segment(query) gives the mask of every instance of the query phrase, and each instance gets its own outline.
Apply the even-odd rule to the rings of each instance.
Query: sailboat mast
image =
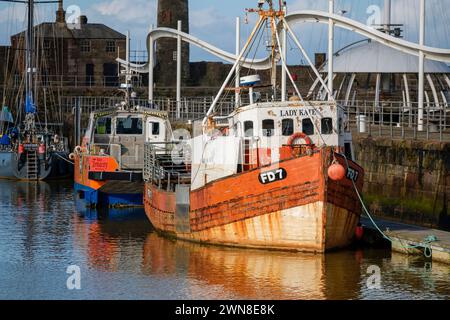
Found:
[[[27,23],[26,46],[26,83],[25,87],[26,93],[26,99],[29,99],[29,103],[33,105],[33,97],[32,93],[33,89],[33,72],[34,74],[33,65],[33,52],[34,32],[33,28],[34,24],[34,0],[28,0],[28,18]]]

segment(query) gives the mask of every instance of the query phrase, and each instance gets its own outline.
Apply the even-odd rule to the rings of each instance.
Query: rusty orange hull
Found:
[[[361,212],[361,206],[351,180],[347,178],[337,182],[328,178],[327,169],[331,161],[331,149],[327,148],[316,152],[311,156],[305,156],[282,161],[277,164],[230,176],[210,183],[199,189],[191,191],[189,195],[188,218],[181,216],[175,193],[162,190],[149,183],[145,186],[144,203],[147,216],[158,231],[183,239],[198,242],[231,246],[300,251],[319,252],[347,246],[351,243]],[[282,168],[286,175],[284,179],[268,183],[262,183],[261,174],[273,172]],[[357,174],[356,186],[361,192],[363,180],[363,169],[353,162],[349,161],[350,166]],[[345,163],[344,158],[338,158],[338,162]]]

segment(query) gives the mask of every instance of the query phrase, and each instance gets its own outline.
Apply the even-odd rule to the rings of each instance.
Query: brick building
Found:
[[[94,23],[89,23],[87,16],[80,16],[77,26],[66,23],[62,0],[60,0],[55,22],[46,22],[35,26],[35,30],[37,52],[41,55],[37,57],[37,63],[38,70],[37,81],[45,85],[56,85],[84,87],[106,86],[117,87],[119,83],[118,72],[117,57],[125,58],[126,44],[126,36],[102,24]],[[12,52],[24,52],[25,44],[25,31],[11,37]],[[16,66],[18,67],[15,72],[19,75],[24,66],[24,55],[20,54],[19,60]]]

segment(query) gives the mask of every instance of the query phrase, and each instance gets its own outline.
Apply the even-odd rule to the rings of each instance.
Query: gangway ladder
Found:
[[[30,180],[37,180],[38,178],[38,161],[36,152],[35,150],[33,151],[28,151],[27,154],[27,179]]]

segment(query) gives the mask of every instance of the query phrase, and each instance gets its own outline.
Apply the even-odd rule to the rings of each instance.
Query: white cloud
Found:
[[[294,1],[289,1],[288,4],[288,9],[290,12],[294,11],[303,10],[326,10],[328,7],[328,1],[326,0],[296,0]]]
[[[14,34],[24,30],[26,26],[26,8],[21,4],[11,4],[1,9],[0,10],[0,45],[10,45],[10,36]]]
[[[230,19],[218,14],[216,9],[210,7],[199,10],[191,11],[190,16],[190,23],[191,27],[196,28],[202,28],[211,26],[215,26]]]
[[[22,5],[11,5],[9,6],[4,8],[0,10],[0,23],[12,23],[14,22],[21,23],[25,22],[26,18],[26,7]]]
[[[93,9],[100,15],[116,19],[121,22],[130,22],[144,24],[149,25],[151,20],[155,20],[157,7],[155,0],[150,1],[146,0],[112,0],[114,1],[103,2],[93,5]]]

